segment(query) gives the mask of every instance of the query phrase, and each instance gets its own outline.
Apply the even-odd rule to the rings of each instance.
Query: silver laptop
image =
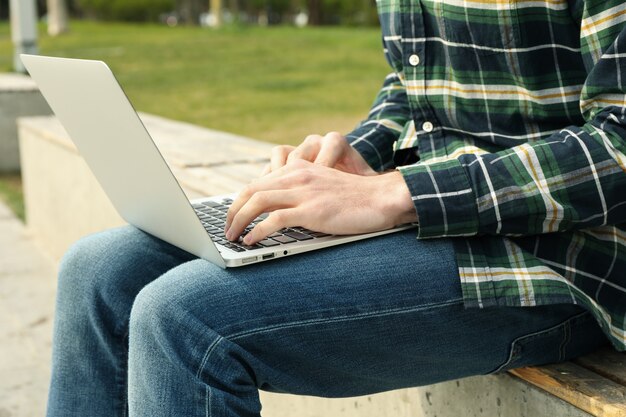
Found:
[[[26,55],[21,55],[24,64],[117,210],[128,223],[188,252],[222,267],[234,267],[266,261],[313,250],[403,230],[413,226],[409,225],[375,233],[346,236],[332,236],[296,227],[280,230],[255,246],[247,246],[241,242],[229,242],[223,234],[224,220],[233,195],[210,197],[189,201],[161,155],[109,67],[102,61],[71,59]],[[261,221],[265,214],[253,222]]]

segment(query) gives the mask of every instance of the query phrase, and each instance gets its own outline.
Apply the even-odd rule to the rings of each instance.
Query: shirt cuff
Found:
[[[414,205],[418,215],[419,229],[418,238],[427,238],[477,235],[479,226],[477,204],[470,182],[464,169],[458,160],[453,159],[431,164],[420,164],[398,167],[404,178],[410,191]]]
[[[379,128],[368,126],[361,126],[345,136],[348,142],[364,159],[372,169],[379,172],[384,170],[393,166],[393,142],[396,140],[392,133],[383,130]]]

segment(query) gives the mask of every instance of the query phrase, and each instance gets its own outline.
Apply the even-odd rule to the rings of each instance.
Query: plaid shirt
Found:
[[[617,349],[626,349],[626,4],[623,0],[378,0],[385,55],[394,72],[387,77],[367,119],[346,137],[374,168],[381,170],[397,167],[404,176],[419,217],[419,238],[453,237],[466,307],[521,306],[573,303],[589,308]]]

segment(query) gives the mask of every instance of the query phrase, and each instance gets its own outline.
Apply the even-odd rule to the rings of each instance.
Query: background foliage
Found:
[[[78,0],[77,5],[85,14],[88,17],[109,20],[136,21],[156,21],[161,14],[175,10],[175,0]]]
[[[309,16],[309,23],[315,25],[377,25],[375,0],[222,0],[223,8],[231,13],[237,14],[241,13],[245,14],[245,19],[234,19],[242,23],[256,23],[259,15],[264,14],[268,16],[270,24],[292,23],[293,17],[300,12],[307,12]],[[122,21],[158,21],[163,14],[170,13],[176,14],[187,23],[197,24],[199,20],[199,15],[209,10],[210,0],[66,0],[69,8],[73,15],[92,19]],[[45,15],[46,9],[46,0],[38,0],[40,13]],[[0,0],[0,19],[3,14],[3,4],[9,0]]]

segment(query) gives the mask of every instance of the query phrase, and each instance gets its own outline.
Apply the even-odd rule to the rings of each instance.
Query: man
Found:
[[[394,71],[386,80],[366,121],[344,139],[341,135],[311,136],[296,148],[276,147],[265,174],[245,189],[229,211],[227,235],[236,240],[248,223],[263,211],[271,214],[244,238],[250,245],[282,227],[299,225],[329,233],[360,233],[418,220],[418,232],[409,231],[245,268],[225,271],[135,229],[124,228],[85,238],[71,249],[61,266],[48,416],[136,416],[259,416],[258,389],[332,397],[350,396],[506,370],[514,367],[566,360],[588,352],[610,340],[617,349],[625,350],[626,276],[626,97],[623,84],[626,73],[626,4],[617,0],[499,1],[379,0],[386,56]]]

